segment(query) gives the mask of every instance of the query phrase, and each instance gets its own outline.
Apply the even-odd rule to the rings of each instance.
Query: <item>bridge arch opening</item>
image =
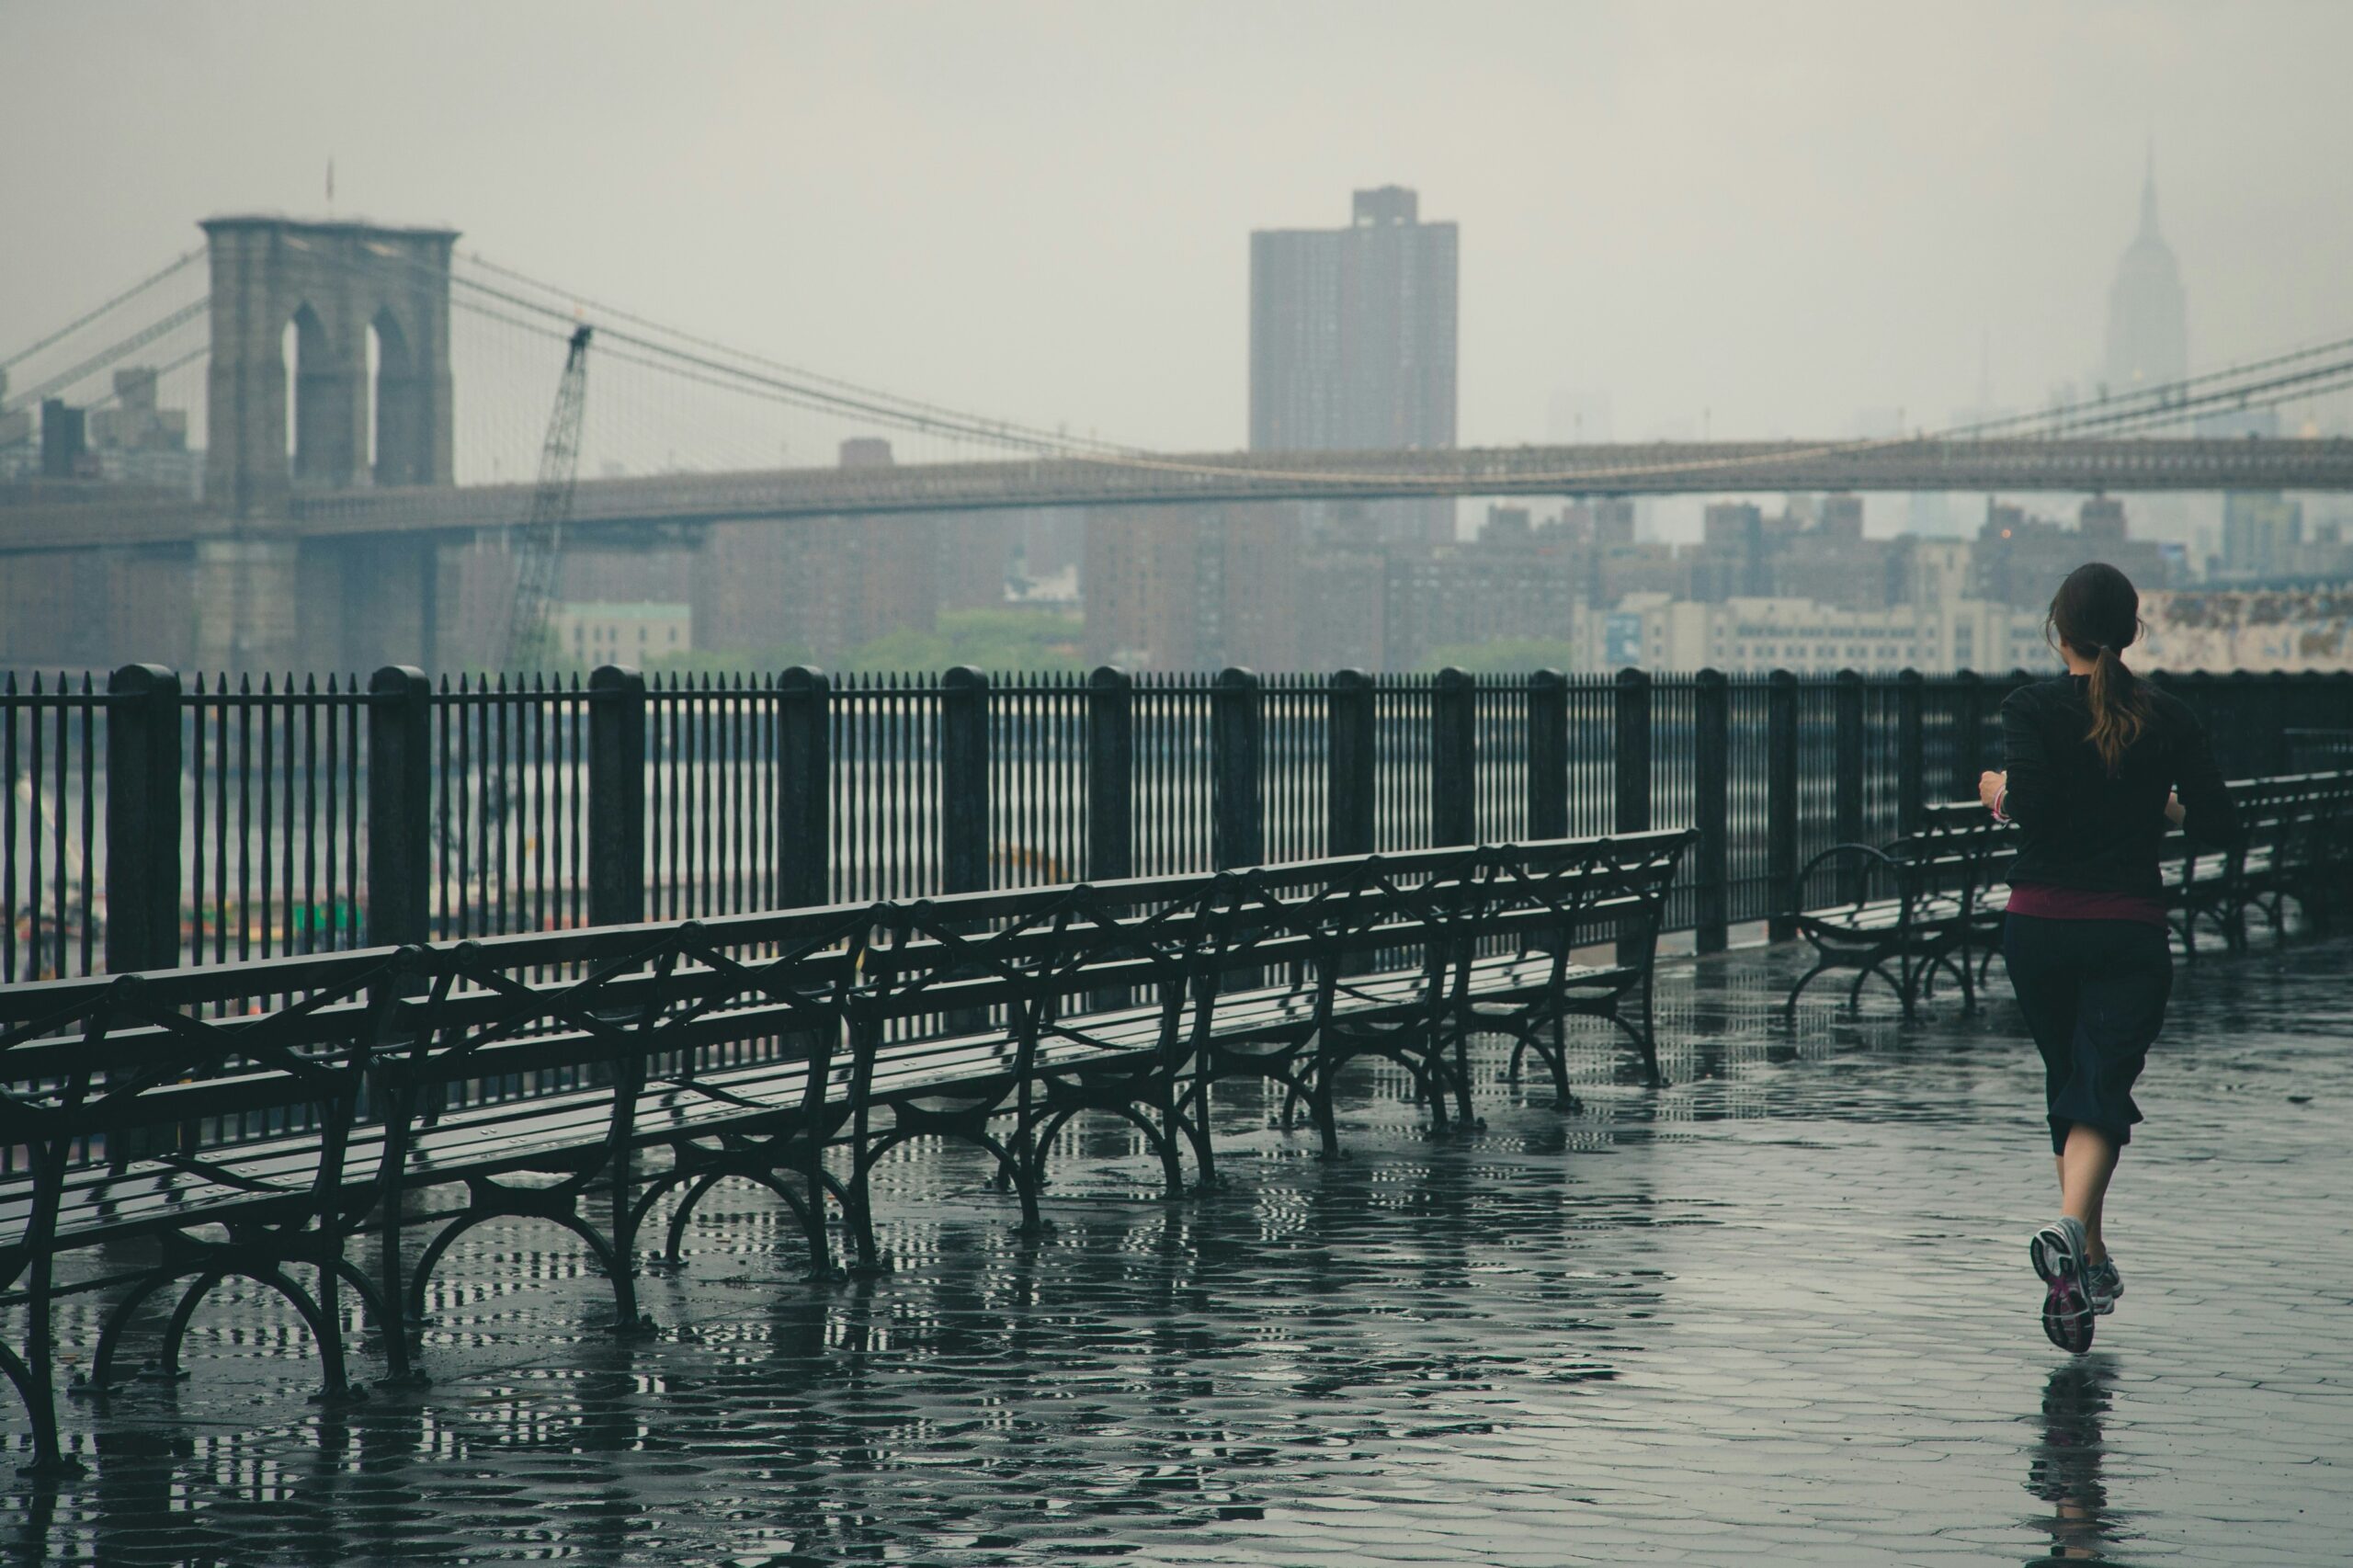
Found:
[[[364,334],[362,378],[368,399],[368,415],[365,421],[365,448],[361,454],[363,472],[372,475],[378,464],[382,406],[380,387],[383,345],[378,326],[372,322]]]
[[[300,398],[301,352],[301,335],[297,320],[290,317],[282,325],[279,340],[279,356],[283,389],[283,414],[282,451],[288,472],[291,472],[296,460],[299,437],[298,417]]]
[[[324,322],[307,301],[296,309],[280,333],[281,358],[287,393],[286,449],[291,479],[299,486],[334,487],[347,483],[354,470],[357,387],[335,351]]]
[[[430,426],[430,385],[410,338],[389,306],[380,310],[369,324],[369,362],[367,381],[373,402],[368,469],[377,485],[408,485],[432,483],[433,477],[427,432]]]

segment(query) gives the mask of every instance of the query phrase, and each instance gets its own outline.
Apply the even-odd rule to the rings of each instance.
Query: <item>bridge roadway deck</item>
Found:
[[[1791,953],[1749,953],[1670,967],[1665,1024],[1673,1088],[1653,1095],[1610,1076],[1614,1051],[1586,1055],[1586,1113],[1564,1119],[1486,1079],[1481,1135],[1433,1143],[1392,1079],[1367,1072],[1346,1106],[1353,1159],[1323,1166],[1247,1093],[1226,1103],[1233,1190],[1172,1208],[1151,1200],[1151,1163],[1108,1125],[1077,1131],[1051,1237],[1024,1244],[973,1160],[915,1150],[888,1171],[893,1276],[824,1288],[800,1281],[791,1225],[757,1194],[712,1202],[684,1277],[645,1282],[658,1338],[620,1343],[599,1332],[610,1301],[554,1233],[487,1226],[447,1271],[427,1354],[439,1381],[328,1416],[303,1403],[316,1369],[275,1300],[222,1299],[199,1317],[189,1383],[139,1389],[71,1418],[91,1473],[48,1500],[0,1480],[8,1550],[51,1563],[489,1562],[557,1556],[592,1564],[1058,1563],[1099,1555],[1148,1563],[2020,1563],[2056,1553],[2135,1562],[2338,1563],[2353,1526],[2353,1253],[2343,1194],[2353,1186],[2353,1026],[2343,995],[2353,943],[2337,939],[2185,967],[2112,1216],[2129,1292],[2089,1359],[2068,1361],[2041,1339],[2022,1237],[2050,1204],[2034,1063],[2009,1006],[1900,1031],[1884,1006],[1855,1018],[1810,1006],[1791,1033],[1770,1017]],[[68,1343],[89,1344],[88,1297]]]
[[[1404,451],[1174,454],[1127,460],[1050,460],[906,465],[882,469],[802,469],[581,480],[573,517],[579,528],[1077,506],[1153,506],[1209,502],[1463,496],[1820,491],[1898,492],[1945,490],[2003,492],[2325,491],[2353,489],[2353,439],[2119,438],[1598,444]],[[527,485],[366,490],[298,495],[286,516],[263,525],[271,538],[318,539],[476,531],[519,521],[527,513]],[[181,542],[232,527],[194,504],[129,498],[118,506],[30,496],[0,509],[0,551]]]

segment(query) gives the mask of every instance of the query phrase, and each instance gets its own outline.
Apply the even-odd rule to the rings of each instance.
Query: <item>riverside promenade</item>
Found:
[[[1642,1089],[1598,1032],[1578,1055],[1580,1114],[1502,1082],[1499,1050],[1478,1057],[1480,1131],[1433,1139],[1396,1073],[1359,1067],[1339,1107],[1349,1158],[1328,1165],[1249,1086],[1221,1091],[1222,1191],[1172,1204],[1124,1125],[1082,1120],[1047,1204],[1054,1233],[1025,1241],[974,1153],[917,1144],[877,1176],[888,1276],[810,1284],[796,1225],[767,1194],[722,1187],[696,1216],[686,1270],[641,1281],[651,1337],[609,1335],[610,1293],[570,1239],[545,1227],[493,1222],[459,1243],[486,1264],[441,1275],[423,1346],[436,1381],[330,1412],[309,1404],[318,1365],[280,1300],[232,1282],[199,1311],[180,1385],[142,1384],[68,1410],[68,1439],[88,1473],[46,1492],[0,1471],[0,1551],[21,1562],[193,1564],[571,1562],[594,1564],[1135,1563],[2339,1563],[2353,1535],[2353,941],[2339,937],[2187,964],[2140,1096],[2152,1119],[2121,1171],[2109,1221],[2128,1294],[2080,1361],[2044,1342],[2023,1238],[2053,1204],[2036,1061],[1999,976],[1979,1018],[1940,1006],[1906,1028],[1875,986],[1859,1016],[1809,1003],[1790,1028],[1776,1014],[1798,950],[1747,951],[1662,966],[1663,1090]],[[61,1342],[78,1355],[97,1337],[97,1298],[60,1303]],[[29,1452],[12,1403],[8,1459]]]

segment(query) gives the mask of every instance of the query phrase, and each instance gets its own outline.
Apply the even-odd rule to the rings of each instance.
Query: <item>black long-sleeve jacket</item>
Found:
[[[2169,794],[2177,793],[2185,809],[2184,830],[2192,838],[2220,847],[2236,844],[2242,833],[2235,809],[2217,769],[2204,729],[2178,699],[2145,684],[2149,722],[2111,776],[2089,740],[2088,676],[2063,676],[2018,689],[2001,706],[2008,779],[2002,811],[2019,824],[2022,842],[2008,880],[2085,891],[2156,895],[2163,890],[2158,858]]]

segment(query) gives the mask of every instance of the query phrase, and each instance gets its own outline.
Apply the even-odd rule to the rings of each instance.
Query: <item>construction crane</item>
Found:
[[[528,517],[510,537],[516,560],[515,592],[500,643],[490,668],[502,671],[518,667],[518,661],[544,664],[552,651],[546,644],[563,528],[572,510],[577,474],[578,452],[584,414],[586,354],[593,328],[584,324],[574,330],[541,453]]]

